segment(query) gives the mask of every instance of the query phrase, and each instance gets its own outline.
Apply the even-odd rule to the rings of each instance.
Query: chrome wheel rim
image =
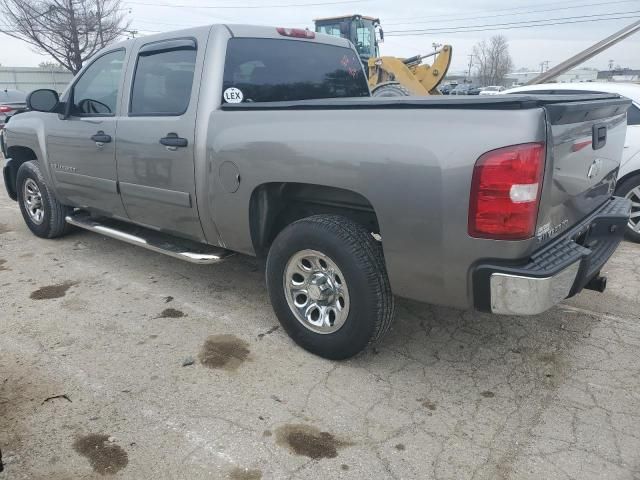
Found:
[[[624,197],[628,199],[632,202],[631,214],[628,223],[628,227],[635,232],[640,233],[640,185],[634,188],[628,192]]]
[[[336,332],[344,325],[349,313],[349,293],[345,277],[334,261],[322,252],[307,249],[295,253],[289,260],[285,268],[284,279],[284,290],[288,305],[298,321],[306,328],[316,333],[329,334]]]
[[[36,182],[33,179],[29,178],[24,182],[23,192],[24,206],[31,220],[36,224],[42,224],[44,217],[44,207],[41,192]]]

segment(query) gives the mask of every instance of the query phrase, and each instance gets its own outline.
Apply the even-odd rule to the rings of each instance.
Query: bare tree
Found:
[[[60,70],[64,68],[63,66],[56,62],[50,61],[43,61],[38,64],[38,67],[43,69],[50,70]]]
[[[129,22],[125,20],[120,0],[0,0],[0,8],[5,16],[5,23],[9,26],[1,32],[24,41],[35,47],[36,51],[50,55],[58,63],[75,74],[81,69],[83,62],[103,47],[120,37],[129,27]]]
[[[474,59],[476,66],[476,73],[479,82],[483,85],[500,85],[504,84],[506,75],[513,69],[513,62],[509,52],[507,39],[502,35],[495,35],[490,38],[489,41],[483,40],[475,45],[473,49]]]

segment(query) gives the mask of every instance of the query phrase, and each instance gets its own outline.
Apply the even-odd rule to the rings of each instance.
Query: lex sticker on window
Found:
[[[241,103],[243,100],[243,95],[242,91],[234,87],[225,89],[223,93],[224,100],[228,103]]]

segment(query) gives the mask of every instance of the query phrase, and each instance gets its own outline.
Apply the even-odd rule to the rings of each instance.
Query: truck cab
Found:
[[[314,20],[316,32],[344,38],[350,41],[355,46],[362,61],[366,67],[370,58],[376,58],[380,56],[379,46],[376,31],[378,31],[381,40],[383,40],[383,32],[380,26],[380,19],[368,16],[355,14],[353,15],[322,18]]]

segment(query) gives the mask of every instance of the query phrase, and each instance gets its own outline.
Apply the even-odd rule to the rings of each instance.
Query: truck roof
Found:
[[[260,26],[240,24],[227,24],[225,25],[232,33],[232,35],[239,37],[251,37],[279,39],[289,39],[314,42],[315,41],[322,43],[351,48],[351,45],[349,41],[343,38],[320,33],[315,33],[315,39],[308,39],[288,37],[279,34],[277,30],[278,27],[266,26]]]
[[[316,36],[313,39],[289,37],[278,34],[277,27],[249,25],[243,24],[211,24],[207,25],[163,32],[127,40],[113,44],[106,48],[110,50],[117,46],[123,46],[130,45],[136,40],[142,38],[146,41],[152,41],[191,35],[197,32],[207,31],[220,26],[227,29],[232,36],[239,37],[281,39],[323,43],[343,47],[351,48],[351,43],[347,40],[339,37],[313,32]]]
[[[350,19],[355,17],[359,17],[363,19],[375,22],[380,22],[380,18],[363,15],[355,14],[347,15],[335,16],[329,17],[317,18],[312,21],[317,22],[324,22],[340,20],[346,19]]]

